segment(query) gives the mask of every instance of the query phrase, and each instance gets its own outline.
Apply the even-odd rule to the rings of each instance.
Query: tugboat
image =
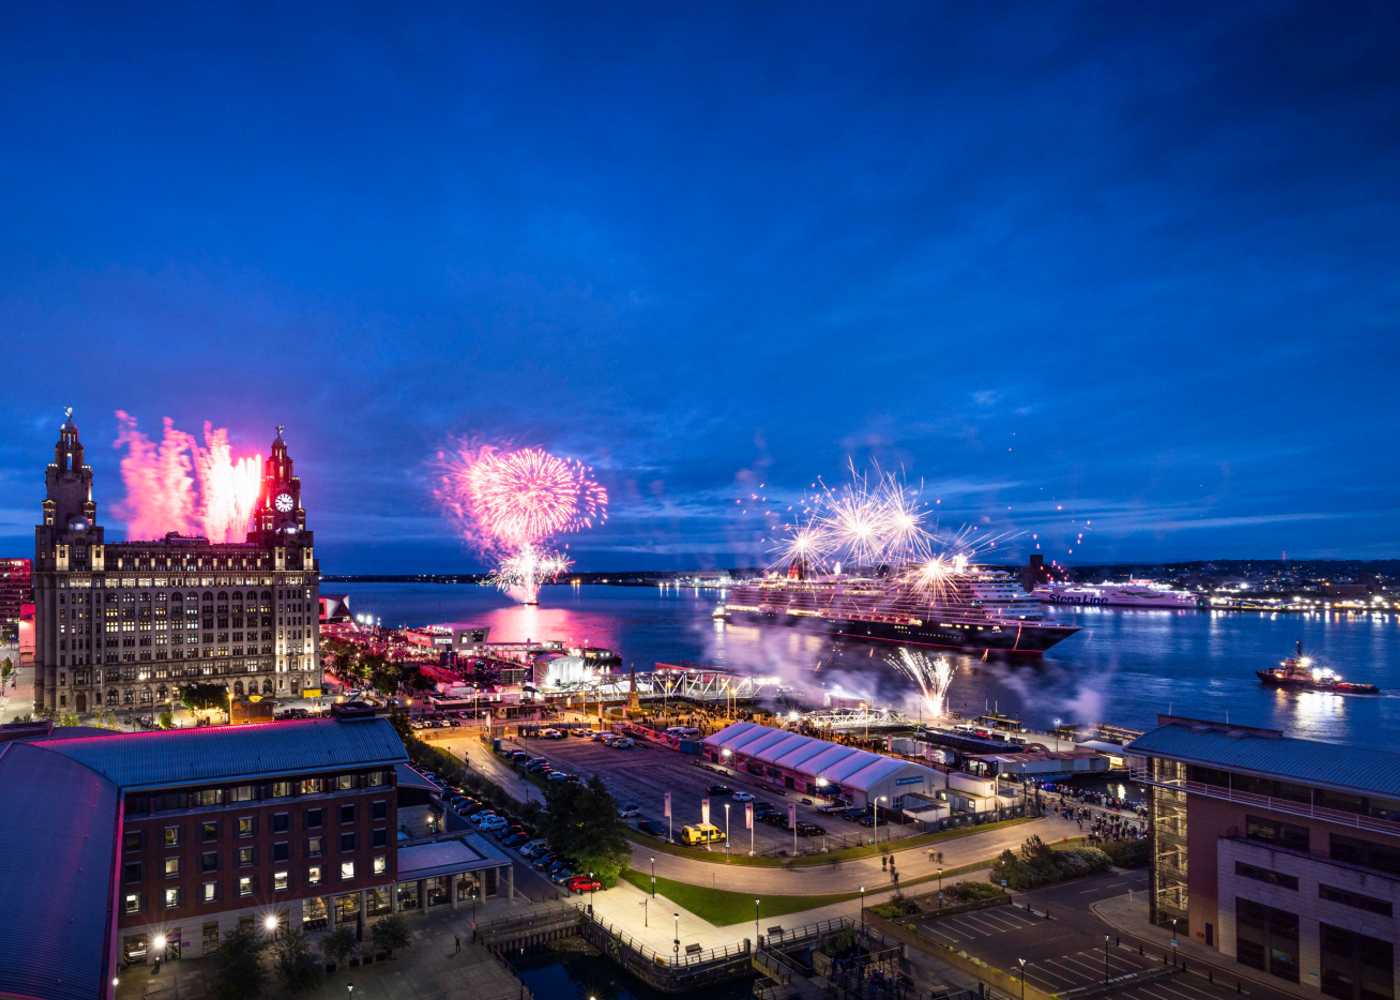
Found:
[[[1346,694],[1378,694],[1380,689],[1376,685],[1345,681],[1330,668],[1315,664],[1311,658],[1303,656],[1300,639],[1297,644],[1296,655],[1285,659],[1278,667],[1256,671],[1256,675],[1265,685],[1295,690],[1332,692]]]

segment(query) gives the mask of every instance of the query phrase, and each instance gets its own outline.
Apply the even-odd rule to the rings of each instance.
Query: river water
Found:
[[[1133,609],[1055,607],[1048,614],[1083,627],[1039,661],[983,662],[977,655],[947,654],[956,668],[949,694],[950,708],[971,716],[993,707],[1039,728],[1063,722],[1101,722],[1137,729],[1151,728],[1160,712],[1283,729],[1289,735],[1400,750],[1400,615],[1297,615]],[[835,647],[829,639],[791,630],[716,623],[709,617],[722,593],[668,588],[560,585],[542,589],[540,607],[523,607],[495,589],[468,585],[406,584],[326,584],[324,591],[349,593],[352,611],[376,615],[387,625],[459,622],[491,626],[491,641],[555,639],[611,648],[641,672],[659,661],[690,661],[785,677],[815,702],[824,691],[898,705],[914,717],[921,710],[912,683],[884,661],[893,649],[851,642]],[[1253,673],[1288,656],[1300,638],[1306,651],[1350,680],[1378,684],[1380,696],[1292,694],[1264,688]]]

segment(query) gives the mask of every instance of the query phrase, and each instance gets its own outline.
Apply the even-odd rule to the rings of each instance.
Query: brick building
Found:
[[[92,492],[93,475],[69,411],[47,471],[41,524],[36,527],[33,584],[35,607],[35,708],[81,714],[121,709],[153,713],[176,701],[180,685],[196,682],[219,683],[235,695],[296,697],[319,686],[319,571],[301,497],[301,485],[279,428],[264,468],[258,500],[245,541],[221,543],[171,532],[156,540],[105,541]]]
[[[272,937],[290,928],[320,931],[345,922],[364,936],[369,921],[392,912],[418,912],[513,890],[509,859],[477,835],[458,833],[404,842],[399,839],[401,794],[412,804],[423,796],[421,786],[403,790],[407,755],[391,723],[366,708],[338,706],[334,718],[127,734],[86,728],[55,728],[46,723],[0,727],[0,779],[7,792],[7,810],[0,812],[0,836],[18,861],[0,881],[0,907],[24,928],[24,943],[0,963],[0,995],[106,997],[119,965],[212,954],[224,934],[242,923]]]
[[[1289,985],[1284,989],[1347,1000],[1393,1000],[1396,977],[1396,907],[1400,905],[1400,753],[1283,737],[1282,732],[1161,715],[1158,727],[1124,747],[1135,758],[1134,778],[1149,786],[1151,802],[1150,913],[1152,920]]]

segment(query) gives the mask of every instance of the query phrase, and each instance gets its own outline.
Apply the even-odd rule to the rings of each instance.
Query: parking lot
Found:
[[[827,830],[827,836],[798,837],[799,849],[804,853],[839,847],[841,834],[853,846],[859,837],[871,838],[872,830],[841,818],[820,814],[790,790],[776,789],[743,772],[708,764],[701,766],[700,758],[638,740],[633,750],[612,749],[599,742],[571,737],[560,740],[533,738],[503,741],[503,747],[518,747],[534,757],[545,757],[553,767],[588,779],[597,774],[620,806],[637,805],[642,812],[628,822],[635,827],[638,819],[649,819],[665,830],[664,794],[672,793],[673,825],[677,838],[683,825],[701,823],[701,798],[711,798],[711,822],[722,830],[725,826],[725,804],[730,802],[729,831],[733,851],[749,851],[751,834],[744,827],[744,803],[733,802],[729,796],[708,796],[707,787],[722,783],[737,792],[750,792],[758,802],[769,802],[785,816],[790,800],[798,803],[798,821],[818,824]],[[755,820],[752,841],[754,851],[761,854],[793,849],[793,834],[783,828]],[[885,826],[883,811],[880,832],[882,842],[892,830],[896,836],[913,832],[913,826]],[[722,850],[722,845],[711,845],[711,850]]]
[[[1164,968],[1161,952],[1139,954],[1137,947],[1120,941],[1109,926],[1087,915],[1088,902],[1133,889],[1140,892],[1145,883],[1145,872],[1138,871],[1072,881],[1059,886],[1018,896],[1015,904],[918,922],[919,932],[929,940],[961,950],[1014,975],[1024,958],[1026,983],[1053,994]],[[1103,996],[1133,1000],[1222,1000],[1236,995],[1234,981],[1214,983],[1193,973],[1177,973],[1108,989]]]

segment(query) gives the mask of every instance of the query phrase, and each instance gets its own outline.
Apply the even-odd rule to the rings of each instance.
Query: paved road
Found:
[[[819,865],[782,868],[729,865],[656,852],[656,875],[696,884],[783,894],[816,894],[892,888],[893,882],[876,857]],[[1074,824],[1052,817],[946,840],[932,846],[943,853],[942,867],[946,869],[993,858],[1006,848],[1016,849],[1033,833],[1047,841],[1077,834]],[[935,874],[941,865],[929,860],[927,846],[893,852],[901,881]],[[644,845],[635,845],[631,865],[638,870],[649,871],[652,854]],[[926,883],[914,891],[928,891],[937,887]],[[973,874],[952,879],[978,878]]]

